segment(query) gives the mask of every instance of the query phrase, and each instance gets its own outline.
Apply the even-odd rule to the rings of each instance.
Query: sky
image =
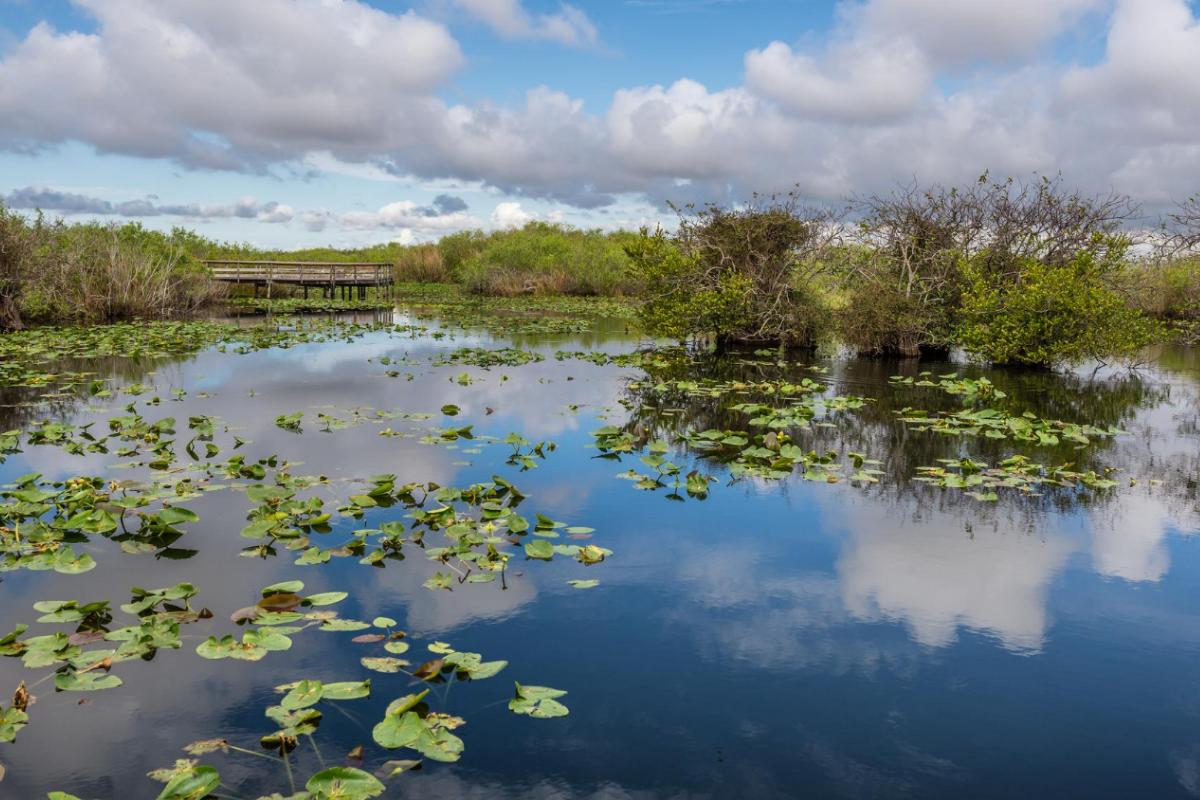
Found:
[[[462,228],[504,228],[535,219],[609,229],[651,226],[670,217],[668,203],[741,202],[753,195],[794,189],[814,203],[835,203],[913,182],[954,184],[979,176],[1061,175],[1072,188],[1132,195],[1151,216],[1200,191],[1200,4],[1186,0],[486,0],[0,0],[0,199],[11,208],[80,220],[139,221],[155,229],[185,225],[213,238],[276,247],[430,241]]]

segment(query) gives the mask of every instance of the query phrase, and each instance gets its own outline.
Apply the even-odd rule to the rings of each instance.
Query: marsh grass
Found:
[[[1122,278],[1133,305],[1147,315],[1164,320],[1191,320],[1200,317],[1200,254],[1187,257],[1153,259],[1131,264]]]
[[[453,239],[447,246],[453,250],[446,261],[457,264],[457,278],[471,293],[508,297],[526,294],[556,294],[590,296],[621,296],[637,294],[638,286],[624,248],[637,235],[626,233],[605,233],[598,230],[581,230],[557,224],[533,222],[522,228],[473,237],[469,240]]]
[[[395,257],[393,278],[397,281],[402,282],[433,283],[449,283],[454,279],[437,244],[413,245],[400,253]]]
[[[193,312],[224,295],[224,288],[214,281],[186,247],[189,236],[185,231],[169,234],[146,230],[139,225],[67,224],[61,220],[48,223],[40,216],[30,219],[0,209],[0,317],[0,327],[12,329],[24,322],[103,322],[138,317],[153,318]]]

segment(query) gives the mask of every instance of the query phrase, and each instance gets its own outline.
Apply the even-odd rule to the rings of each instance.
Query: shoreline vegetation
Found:
[[[637,323],[651,336],[710,343],[718,349],[741,343],[809,347],[832,336],[861,354],[909,357],[961,349],[980,362],[1045,367],[1094,361],[1134,360],[1147,345],[1166,339],[1200,341],[1200,195],[1150,226],[1130,199],[1121,195],[1087,196],[1068,190],[1060,179],[994,181],[985,174],[973,184],[957,187],[905,185],[888,194],[852,199],[841,210],[803,205],[797,194],[756,197],[741,206],[678,207],[674,229],[606,232],[535,221],[515,230],[457,232],[431,244],[386,244],[350,250],[323,248],[276,251],[216,242],[181,227],[164,234],[138,225],[68,224],[0,208],[0,331],[40,324],[93,324],[132,319],[177,318],[223,303],[236,313],[368,310],[392,305],[381,296],[358,300],[301,299],[283,288],[268,303],[210,279],[204,259],[388,261],[409,295],[437,304],[481,298],[577,297],[613,298],[636,308]]]

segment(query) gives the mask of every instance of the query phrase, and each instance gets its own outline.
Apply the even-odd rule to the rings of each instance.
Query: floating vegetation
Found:
[[[471,726],[448,701],[449,689],[516,673],[520,654],[481,653],[408,634],[422,627],[400,609],[378,613],[358,577],[406,583],[430,604],[471,597],[514,599],[525,575],[550,581],[541,601],[581,603],[611,594],[574,595],[600,587],[600,566],[617,556],[600,533],[577,523],[555,495],[557,471],[595,462],[639,490],[677,501],[703,501],[737,483],[760,490],[778,483],[941,488],[989,503],[1055,493],[1058,499],[1102,497],[1117,485],[1117,469],[1098,466],[1091,454],[1123,432],[1117,425],[1071,423],[1026,412],[988,379],[926,374],[891,379],[895,397],[914,402],[908,387],[933,389],[948,410],[896,409],[891,397],[864,397],[861,383],[825,366],[799,364],[768,348],[734,358],[671,345],[620,352],[567,348],[553,353],[512,337],[573,335],[594,331],[601,316],[629,319],[631,304],[610,300],[523,298],[495,302],[424,289],[399,300],[422,323],[276,317],[248,327],[218,322],[136,323],[98,328],[46,328],[0,337],[0,382],[12,392],[14,418],[0,434],[0,462],[9,459],[0,495],[0,572],[13,572],[9,584],[98,571],[129,555],[152,577],[159,558],[176,564],[215,548],[247,570],[270,561],[281,573],[225,590],[228,608],[199,607],[197,585],[150,579],[124,596],[63,589],[32,604],[33,614],[0,638],[0,651],[28,679],[0,707],[0,742],[15,743],[38,717],[34,692],[77,697],[129,691],[138,674],[127,661],[173,664],[188,658],[210,671],[245,669],[270,675],[275,695],[248,737],[206,738],[187,745],[183,758],[153,773],[162,799],[244,796],[246,780],[222,782],[226,759],[250,758],[258,767],[252,790],[293,798],[375,798],[408,771],[465,757]],[[166,361],[218,353],[228,358],[278,349],[363,342],[380,347],[366,360],[356,347],[345,348],[383,398],[313,398],[241,390],[233,402],[205,405],[202,387],[151,373]],[[484,700],[519,716],[550,720],[569,715],[563,689],[519,683]],[[550,394],[558,427],[522,432],[500,426],[523,396],[494,416],[495,393],[519,391]],[[361,727],[364,743],[327,764],[318,740],[324,715],[367,706],[380,703]],[[609,369],[624,394],[596,398],[563,361]],[[310,647],[346,655],[334,673],[289,667]],[[1056,466],[1011,451],[1021,445],[1074,447]],[[317,310],[321,304],[274,300],[273,312]],[[920,460],[903,461],[900,437],[920,442]],[[103,359],[137,360],[137,370],[107,370]],[[467,328],[506,334],[508,342],[456,333]],[[594,427],[588,452],[576,438],[575,425]],[[275,454],[255,447],[250,437],[283,442]],[[410,411],[388,410],[393,394],[412,403]],[[255,397],[249,430],[238,405]],[[63,578],[55,586],[95,586],[95,580]],[[323,579],[345,589],[314,591],[305,587]],[[358,459],[362,441],[374,442],[371,458]],[[546,413],[531,402],[523,415]]]
[[[544,357],[540,354],[532,351],[510,348],[491,349],[478,347],[465,347],[437,356],[433,362],[433,366],[463,365],[480,367],[486,369],[497,366],[518,366],[543,361]]]
[[[971,404],[980,401],[988,402],[1007,398],[1006,393],[996,388],[992,382],[985,377],[976,379],[958,378],[956,373],[942,375],[935,383],[930,372],[921,372],[917,377],[893,376],[888,380],[892,385],[940,388],[948,394],[961,397],[965,403]]]
[[[1116,481],[1107,477],[1113,470],[1106,469],[1102,476],[1093,471],[1081,472],[1073,471],[1070,464],[1049,467],[1032,461],[1025,456],[1015,455],[1004,460],[994,467],[968,458],[938,460],[943,466],[919,468],[916,480],[944,488],[959,489],[977,500],[994,502],[1000,499],[997,489],[1013,489],[1025,495],[1037,495],[1044,489],[1057,487],[1074,489],[1080,487],[1092,489],[1108,489],[1117,485]]]
[[[213,616],[207,609],[193,610],[188,602],[198,591],[190,584],[182,583],[175,586],[152,590],[132,589],[133,599],[119,608],[133,618],[132,623],[112,628],[113,616],[108,601],[87,602],[50,600],[34,603],[34,609],[43,614],[35,622],[48,625],[76,625],[73,633],[58,632],[26,637],[29,625],[21,624],[0,639],[0,655],[21,660],[27,669],[53,669],[47,675],[30,685],[34,689],[45,680],[52,679],[55,690],[61,692],[92,692],[122,687],[122,679],[111,672],[115,665],[136,659],[150,661],[160,649],[177,649],[181,647],[180,627]],[[0,741],[13,741],[17,733],[28,721],[27,708],[33,701],[23,682],[15,694],[11,708],[3,714],[4,724],[0,725]]]
[[[1083,446],[1089,445],[1093,438],[1109,438],[1126,432],[1114,426],[1103,427],[1042,419],[1028,412],[1015,416],[990,408],[932,414],[919,410],[906,408],[897,412],[901,420],[917,431],[926,431],[955,436],[982,436],[994,439],[1010,439],[1045,446],[1057,446],[1064,440]]]

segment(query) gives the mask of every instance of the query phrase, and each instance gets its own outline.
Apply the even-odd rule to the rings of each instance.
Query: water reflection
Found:
[[[706,500],[669,501],[614,477],[632,464],[595,459],[590,432],[609,421],[645,439],[689,429],[745,427],[730,398],[657,391],[638,369],[554,360],[556,350],[634,348],[617,323],[596,333],[525,337],[547,360],[518,367],[430,367],[433,355],[458,347],[514,343],[480,331],[448,330],[444,338],[385,334],[241,355],[213,352],[134,368],[115,362],[104,374],[152,384],[164,400],[147,417],[209,415],[228,421],[248,460],[280,452],[296,465],[292,472],[327,475],[327,501],[346,497],[355,478],[391,472],[403,480],[461,485],[502,473],[529,494],[528,506],[571,524],[590,526],[616,556],[591,571],[566,560],[514,563],[506,582],[433,592],[420,585],[438,567],[415,550],[381,570],[340,559],[325,567],[297,567],[290,552],[266,560],[240,557],[246,498],[226,491],[193,503],[202,520],[179,543],[194,553],[181,561],[123,554],[107,539],[87,545],[100,567],[81,576],[8,572],[0,583],[0,630],[32,618],[31,604],[46,597],[123,600],[128,586],[195,582],[216,617],[190,627],[184,647],[122,670],[126,687],[96,694],[88,706],[43,687],[29,726],[0,756],[10,770],[1,790],[23,798],[61,787],[84,797],[145,796],[152,788],[143,773],[171,762],[188,741],[218,735],[252,742],[269,727],[262,716],[275,684],[303,675],[337,681],[361,676],[357,650],[324,634],[299,635],[289,657],[250,664],[203,661],[192,652],[198,639],[233,629],[227,617],[268,583],[300,577],[311,591],[353,590],[346,616],[390,615],[415,637],[438,638],[512,663],[500,678],[449,693],[445,710],[468,718],[464,762],[427,768],[396,782],[394,796],[579,798],[840,797],[1184,796],[1197,794],[1197,612],[1197,375],[1179,353],[1139,376],[986,372],[1016,407],[1047,417],[1125,427],[1131,433],[1081,450],[916,433],[895,420],[900,407],[955,408],[961,401],[932,389],[895,389],[886,379],[913,366],[864,360],[777,364],[775,359],[679,362],[655,374],[656,379],[793,380],[813,375],[841,392],[875,398],[865,408],[798,435],[806,448],[862,451],[883,459],[881,484],[869,487],[755,479],[732,483],[720,464],[701,463],[722,478]],[[994,461],[1022,451],[1046,463],[1122,467],[1120,486],[1104,491],[1061,491],[987,504],[913,481],[917,467],[950,456]],[[418,436],[443,419],[366,421],[328,433],[315,424],[316,411],[350,419],[353,409],[434,413],[451,402],[478,434],[555,440],[559,448],[535,469],[521,474],[503,463],[508,447],[477,442],[423,445]],[[105,474],[118,457],[30,446],[0,466],[3,476]],[[375,696],[322,724],[329,755],[368,741],[370,726],[406,683],[377,675]],[[568,688],[572,715],[560,721],[530,722],[503,709],[513,679]],[[90,398],[81,393],[54,406],[8,406],[0,430],[51,415],[73,422],[116,415],[131,397]],[[227,787],[241,797],[286,788],[253,764],[221,761]],[[277,414],[308,411],[303,435],[278,428]],[[30,676],[14,659],[2,659],[0,687]],[[933,373],[986,374],[961,364],[926,364]],[[598,577],[600,587],[579,592],[566,581]],[[188,389],[181,402],[169,400],[171,386]],[[350,528],[341,525],[323,545],[335,544]],[[410,435],[382,438],[384,426]],[[367,522],[402,516],[388,509]]]
[[[942,647],[952,643],[960,626],[992,635],[1007,649],[1034,653],[1042,648],[1048,624],[1046,597],[1051,580],[1061,571],[1077,544],[1060,531],[1042,529],[1038,531],[1009,527],[1005,521],[990,524],[981,520],[977,528],[952,515],[932,513],[913,523],[890,504],[842,503],[836,508],[847,534],[837,565],[843,602],[853,615],[864,620],[889,619],[903,622],[922,645]]]

